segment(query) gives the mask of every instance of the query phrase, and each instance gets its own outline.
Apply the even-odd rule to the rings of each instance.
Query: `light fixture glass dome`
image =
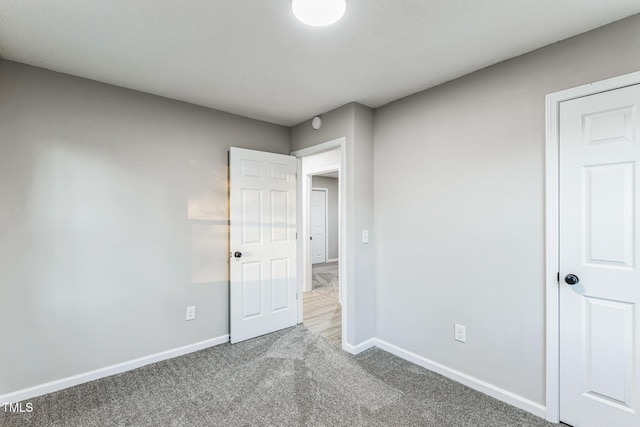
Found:
[[[346,0],[292,0],[291,7],[294,14],[301,22],[313,26],[325,26],[333,24],[342,18],[346,11]]]

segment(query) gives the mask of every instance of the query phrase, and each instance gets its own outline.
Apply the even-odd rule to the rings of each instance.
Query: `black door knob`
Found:
[[[570,285],[574,285],[578,283],[579,282],[579,278],[575,275],[573,274],[569,274],[565,276],[565,283],[569,284]]]
[[[238,251],[237,250],[234,254],[235,259],[236,258],[240,258],[242,257],[242,253]]]

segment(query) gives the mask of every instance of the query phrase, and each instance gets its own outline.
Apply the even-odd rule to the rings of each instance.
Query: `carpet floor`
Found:
[[[22,414],[0,413],[1,426],[239,426],[542,426],[551,426],[548,422],[376,348],[352,357],[330,342],[300,326],[288,329],[233,345],[225,344],[32,399],[33,412]]]

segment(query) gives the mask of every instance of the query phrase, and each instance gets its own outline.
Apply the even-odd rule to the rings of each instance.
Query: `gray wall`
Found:
[[[288,154],[290,131],[286,128],[7,61],[0,61],[0,324],[4,327],[0,356],[0,395],[50,381],[228,334],[228,252],[227,151],[230,145]],[[186,305],[197,305],[197,320],[185,322]]]
[[[640,16],[634,17],[553,45],[393,103],[376,111],[374,131],[377,311],[377,336],[388,342],[539,403],[545,404],[544,287],[544,182],[545,94],[640,70]],[[466,345],[453,340],[453,323],[467,325]]]
[[[346,178],[347,219],[346,252],[345,257],[349,259],[347,266],[347,337],[342,337],[348,345],[357,345],[375,336],[375,284],[373,268],[374,258],[373,244],[376,238],[372,232],[373,222],[373,110],[356,103],[352,103],[321,115],[323,123],[319,130],[313,130],[309,120],[291,128],[291,141],[293,150],[301,149],[342,137],[346,138],[346,154],[347,172],[340,177]],[[361,233],[363,229],[370,230],[370,244],[361,244]]]
[[[317,176],[312,177],[312,186],[315,188],[323,188],[327,189],[327,247],[328,245],[327,259],[338,259],[339,255],[339,180],[335,178]]]

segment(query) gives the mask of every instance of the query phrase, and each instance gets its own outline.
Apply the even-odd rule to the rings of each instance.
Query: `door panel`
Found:
[[[288,232],[287,225],[290,221],[289,214],[289,207],[290,203],[289,198],[289,193],[285,191],[273,191],[270,193],[271,201],[271,241],[273,243],[286,243],[289,237]]]
[[[234,148],[230,149],[230,324],[231,342],[233,343],[295,325],[297,321],[297,312],[296,231],[296,178],[297,160],[290,156]],[[242,256],[236,257],[236,252]]]
[[[635,239],[633,224],[634,190],[634,163],[618,163],[616,164],[604,164],[584,167],[585,209],[586,219],[585,223],[586,263],[601,266],[632,267],[634,256],[633,243]]]
[[[275,312],[289,309],[292,303],[290,299],[289,286],[289,281],[288,279],[291,273],[289,266],[290,264],[288,259],[271,260],[272,284],[272,304],[271,304],[273,312]]]
[[[311,207],[311,230],[312,242],[311,246],[312,250],[311,256],[312,264],[326,262],[326,224],[327,200],[326,191],[318,190],[312,190]]]
[[[585,317],[584,322],[586,326],[585,347],[585,394],[594,399],[623,405],[628,409],[632,403],[629,398],[632,396],[631,381],[627,381],[628,376],[626,372],[633,370],[633,346],[629,345],[633,341],[634,329],[633,319],[634,311],[634,306],[630,303],[585,297],[583,311]]]
[[[242,316],[242,320],[246,320],[252,318],[262,315],[263,303],[262,268],[262,262],[244,262],[242,265],[242,276],[240,280],[242,291],[242,305],[243,309]]]
[[[629,87],[563,102],[560,107],[560,290],[560,418],[567,424],[586,427],[607,425],[626,426],[640,426],[640,340],[637,307],[640,302],[640,275],[637,270],[639,241],[637,231],[639,226],[638,183],[637,165],[640,158],[638,111],[640,104],[640,86]],[[579,276],[579,282],[571,287],[562,279],[568,274]]]
[[[250,189],[241,189],[241,215],[242,245],[258,244],[262,244],[262,224],[261,220],[262,214],[262,193],[260,190]]]

